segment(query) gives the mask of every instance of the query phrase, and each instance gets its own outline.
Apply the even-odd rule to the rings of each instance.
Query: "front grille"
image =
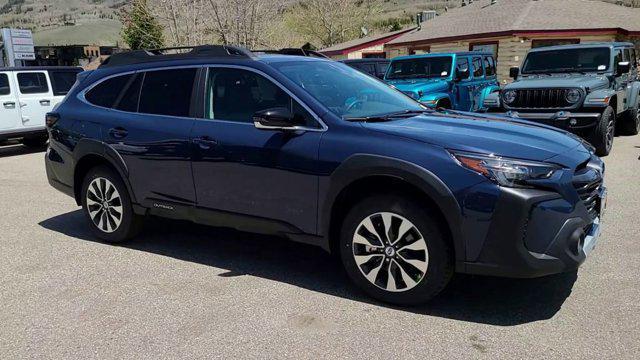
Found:
[[[585,167],[579,167],[576,171],[574,176],[573,185],[586,208],[593,220],[599,216],[600,206],[600,190],[603,183],[603,178],[600,170],[587,166]]]
[[[572,105],[567,102],[565,97],[566,93],[569,89],[521,89],[516,91],[516,100],[508,107],[512,108],[533,109],[558,109],[570,107]]]

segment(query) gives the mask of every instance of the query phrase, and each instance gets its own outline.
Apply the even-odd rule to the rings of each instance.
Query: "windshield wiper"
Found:
[[[379,122],[393,120],[391,119],[415,115],[419,115],[425,113],[432,112],[432,110],[425,109],[421,110],[410,110],[406,110],[384,114],[366,116],[362,117],[345,117],[344,120],[355,122]]]

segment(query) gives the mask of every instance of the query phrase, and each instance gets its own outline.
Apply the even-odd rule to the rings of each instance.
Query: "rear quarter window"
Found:
[[[45,73],[37,72],[30,72],[26,73],[18,73],[17,76],[20,93],[25,94],[34,94],[49,93],[49,88]]]
[[[107,108],[111,108],[114,104],[119,95],[132,77],[134,75],[130,74],[110,78],[99,83],[86,93],[85,98],[88,102],[94,105]]]
[[[50,71],[49,74],[51,80],[51,84],[54,96],[63,96],[68,93],[75,83],[77,77],[78,71]]]
[[[0,74],[0,95],[9,95],[11,92],[8,75],[6,74]]]

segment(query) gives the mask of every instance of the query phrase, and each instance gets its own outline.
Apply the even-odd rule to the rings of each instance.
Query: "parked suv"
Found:
[[[350,278],[372,297],[392,303],[413,304],[426,301],[443,289],[454,272],[520,277],[535,277],[576,269],[593,248],[600,231],[600,219],[605,206],[604,165],[582,140],[559,129],[527,122],[496,120],[491,115],[432,111],[381,82],[343,64],[325,59],[282,55],[256,55],[238,47],[197,47],[187,54],[169,55],[159,52],[133,52],[114,55],[96,71],[82,74],[68,98],[47,119],[51,139],[46,156],[46,169],[50,185],[75,199],[96,237],[115,244],[132,238],[139,230],[145,214],[283,236],[320,247],[339,255]]]
[[[390,60],[381,58],[365,58],[363,59],[358,59],[344,60],[340,61],[362,72],[378,78],[383,80],[390,63]]]
[[[486,107],[493,111],[506,111],[507,115],[556,126],[584,137],[595,147],[598,155],[603,156],[608,155],[613,144],[616,127],[625,134],[636,135],[640,129],[640,121],[638,109],[638,96],[640,88],[635,47],[630,43],[601,43],[597,44],[567,45],[542,48],[531,50],[523,62],[522,69],[512,67],[511,75],[516,81],[502,89],[501,95],[495,93],[485,101]]]
[[[461,52],[459,53],[440,53],[416,55],[397,57],[392,60],[385,76],[385,81],[399,90],[430,108],[437,108],[454,109],[466,111],[477,111],[482,109],[483,101],[487,95],[499,89],[496,73],[496,64],[492,54],[477,52]]]
[[[66,67],[24,67],[20,68],[0,68],[0,141],[15,138],[22,139],[23,144],[27,146],[43,146],[47,140],[47,132],[45,126],[45,114],[49,112],[62,100],[76,80],[76,75],[83,69]]]

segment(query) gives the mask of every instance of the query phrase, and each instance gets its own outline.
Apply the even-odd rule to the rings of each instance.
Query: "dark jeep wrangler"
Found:
[[[506,115],[552,125],[575,133],[583,137],[593,145],[600,156],[608,155],[611,149],[616,128],[624,134],[637,135],[640,128],[638,109],[638,95],[640,91],[635,47],[630,43],[593,43],[591,44],[556,46],[531,50],[526,57],[521,70],[515,66],[510,72],[515,81],[487,98],[483,104],[493,112],[506,112]]]

